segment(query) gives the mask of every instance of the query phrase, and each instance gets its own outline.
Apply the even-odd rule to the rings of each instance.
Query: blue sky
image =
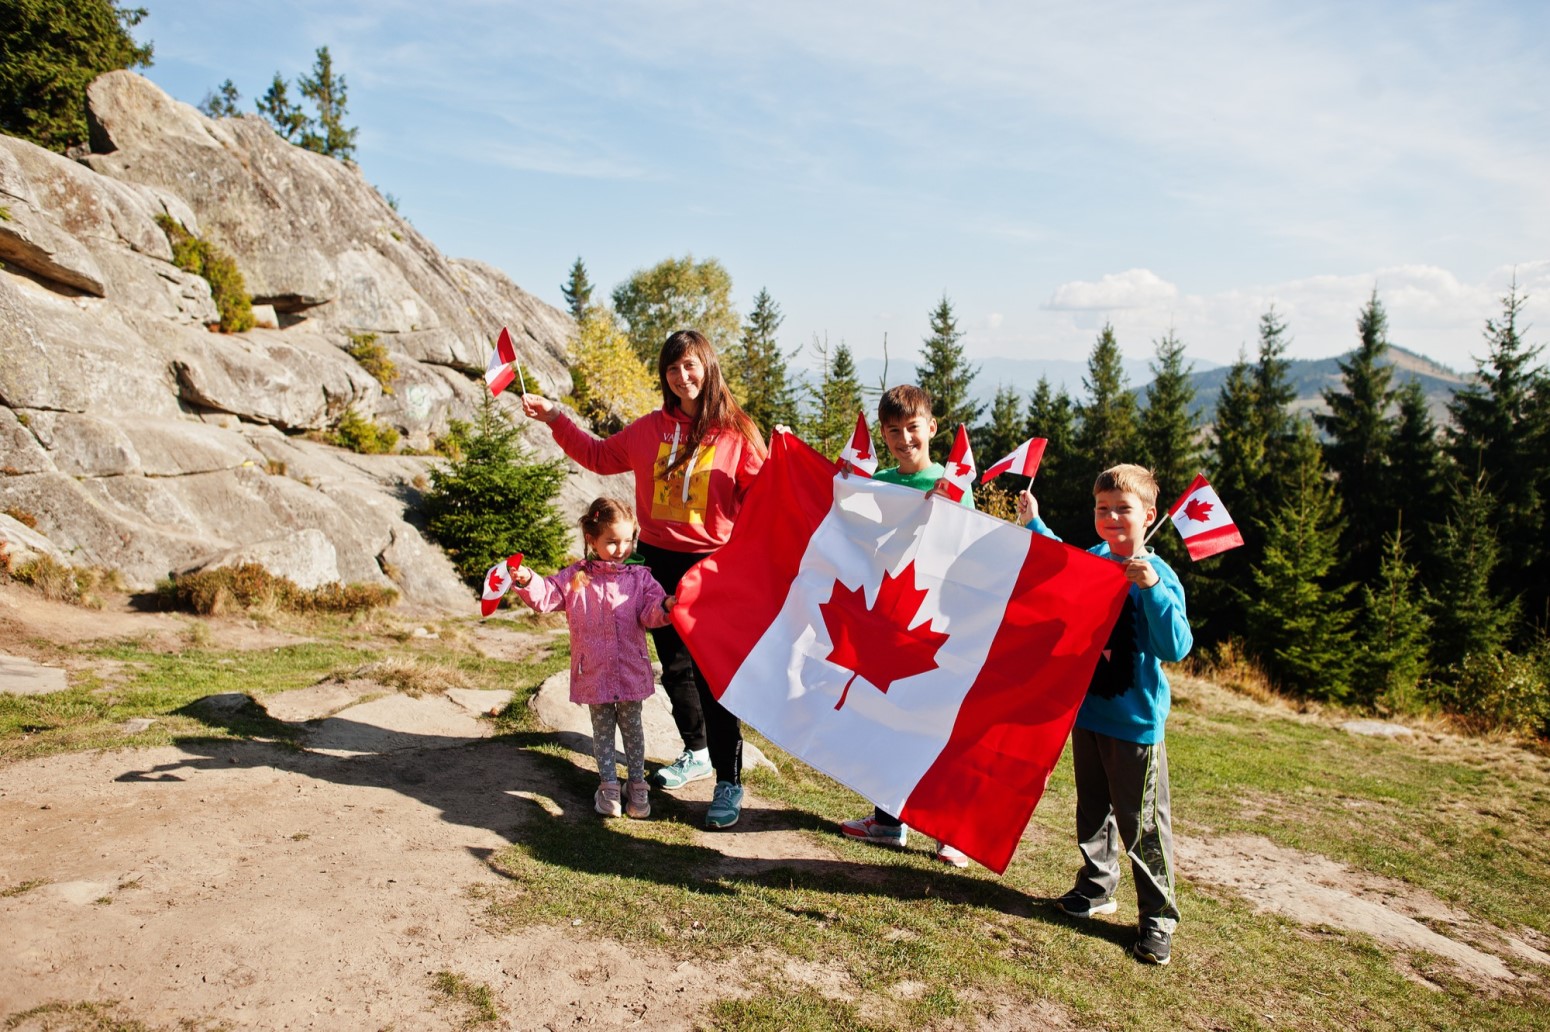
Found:
[[[326,44],[345,79],[362,169],[445,254],[488,261],[552,304],[577,255],[605,294],[632,272],[669,256],[718,257],[731,272],[740,311],[763,286],[782,307],[788,349],[825,336],[863,356],[914,358],[938,298],[952,299],[970,357],[1084,358],[1104,321],[1112,321],[1127,357],[1144,357],[1171,326],[1197,360],[1227,362],[1255,339],[1258,316],[1273,302],[1291,325],[1293,357],[1327,357],[1352,347],[1359,308],[1374,286],[1389,312],[1391,340],[1466,371],[1513,275],[1529,296],[1530,341],[1545,342],[1550,317],[1550,3],[1376,2],[972,3],[779,1],[760,5],[674,0],[633,3],[364,0],[136,0],[151,11],[136,33],[156,46],[149,79],[191,104],[229,76],[248,110],[277,70],[294,83]]]

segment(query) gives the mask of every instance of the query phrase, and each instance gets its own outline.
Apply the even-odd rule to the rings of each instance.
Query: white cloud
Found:
[[[1152,309],[1166,306],[1176,302],[1179,293],[1178,288],[1147,269],[1133,269],[1122,273],[1105,275],[1098,283],[1076,281],[1063,284],[1055,288],[1047,307],[1053,310],[1080,311],[1103,311],[1133,309]]]
[[[1100,322],[1111,322],[1124,352],[1133,358],[1148,354],[1154,341],[1171,330],[1184,342],[1189,356],[1217,363],[1230,363],[1241,349],[1254,353],[1260,317],[1273,306],[1287,325],[1292,340],[1287,354],[1296,358],[1321,358],[1342,354],[1357,344],[1357,317],[1375,288],[1387,315],[1389,341],[1463,372],[1471,371],[1483,350],[1484,321],[1500,317],[1503,299],[1515,277],[1519,293],[1527,297],[1521,328],[1531,345],[1544,342],[1544,332],[1534,332],[1536,317],[1543,326],[1550,308],[1550,259],[1496,268],[1480,282],[1465,282],[1450,270],[1428,265],[1393,266],[1357,274],[1323,275],[1209,293],[1187,293],[1145,269],[1105,276],[1098,283],[1063,283],[1033,323],[1007,326],[999,335],[997,352],[1028,354],[1030,347],[1042,353],[1087,354]]]
[[[992,312],[986,316],[984,322],[987,329],[993,332],[999,329],[1004,322],[1004,314],[997,312]]]

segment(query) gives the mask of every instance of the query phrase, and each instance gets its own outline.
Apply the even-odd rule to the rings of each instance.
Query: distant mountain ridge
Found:
[[[1046,377],[1054,390],[1064,389],[1076,400],[1085,395],[1084,380],[1088,373],[1087,359],[1024,359],[994,356],[970,361],[979,369],[971,388],[974,398],[988,410],[998,387],[1013,386],[1025,400],[1035,390],[1040,379]],[[1440,422],[1446,419],[1446,407],[1455,392],[1474,380],[1472,375],[1463,375],[1423,355],[1391,343],[1386,354],[1386,363],[1395,367],[1395,387],[1412,378],[1421,382],[1433,415]],[[1348,359],[1350,351],[1332,358],[1288,360],[1287,378],[1295,393],[1292,407],[1295,412],[1328,412],[1321,392],[1341,386],[1339,363]],[[1231,367],[1188,357],[1185,363],[1195,369],[1190,378],[1196,390],[1196,413],[1208,422]],[[1152,381],[1152,359],[1123,359],[1122,365],[1133,392],[1144,404],[1145,387]],[[857,376],[864,390],[872,395],[882,382],[885,362],[874,357],[857,360]],[[890,359],[886,366],[888,385],[914,381],[917,365],[910,360]],[[795,374],[805,380],[813,376],[811,369],[796,369]]]

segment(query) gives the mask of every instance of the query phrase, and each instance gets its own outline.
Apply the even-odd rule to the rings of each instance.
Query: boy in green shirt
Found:
[[[929,443],[937,431],[937,422],[932,413],[932,397],[926,390],[914,385],[899,385],[885,392],[879,400],[878,419],[887,448],[898,464],[894,467],[879,471],[872,477],[875,481],[900,485],[950,497],[946,489],[945,467],[930,460]],[[908,829],[898,818],[875,807],[873,816],[842,822],[841,829],[845,835],[879,844],[902,847],[907,843]],[[944,842],[939,842],[935,858],[954,867],[967,867],[968,859],[962,852]],[[962,504],[973,507],[972,493],[964,491]]]

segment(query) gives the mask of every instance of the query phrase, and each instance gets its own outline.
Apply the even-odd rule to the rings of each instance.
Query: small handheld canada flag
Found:
[[[492,396],[497,396],[519,376],[516,366],[517,359],[512,341],[507,328],[503,327],[488,362],[485,377],[488,388]]]
[[[498,608],[501,599],[513,584],[516,572],[521,566],[523,554],[519,552],[497,563],[485,574],[481,599],[481,609],[483,617],[488,617]]]
[[[1022,443],[1008,455],[987,468],[981,477],[981,483],[986,482],[1003,473],[1009,472],[1032,479],[1036,474],[1047,444],[1047,438],[1032,438]]]
[[[838,462],[840,468],[843,472],[848,464],[850,469],[864,477],[870,478],[876,471],[878,460],[864,413],[858,412],[857,424],[852,436],[839,455]]]
[[[1198,474],[1190,486],[1169,510],[1170,518],[1180,534],[1191,559],[1196,561],[1245,544],[1241,534],[1214,490],[1202,474]]]
[[[965,493],[972,489],[976,469],[965,426],[961,423],[957,429],[955,440],[946,462],[944,476],[950,485],[948,495],[954,501],[961,501]]]

